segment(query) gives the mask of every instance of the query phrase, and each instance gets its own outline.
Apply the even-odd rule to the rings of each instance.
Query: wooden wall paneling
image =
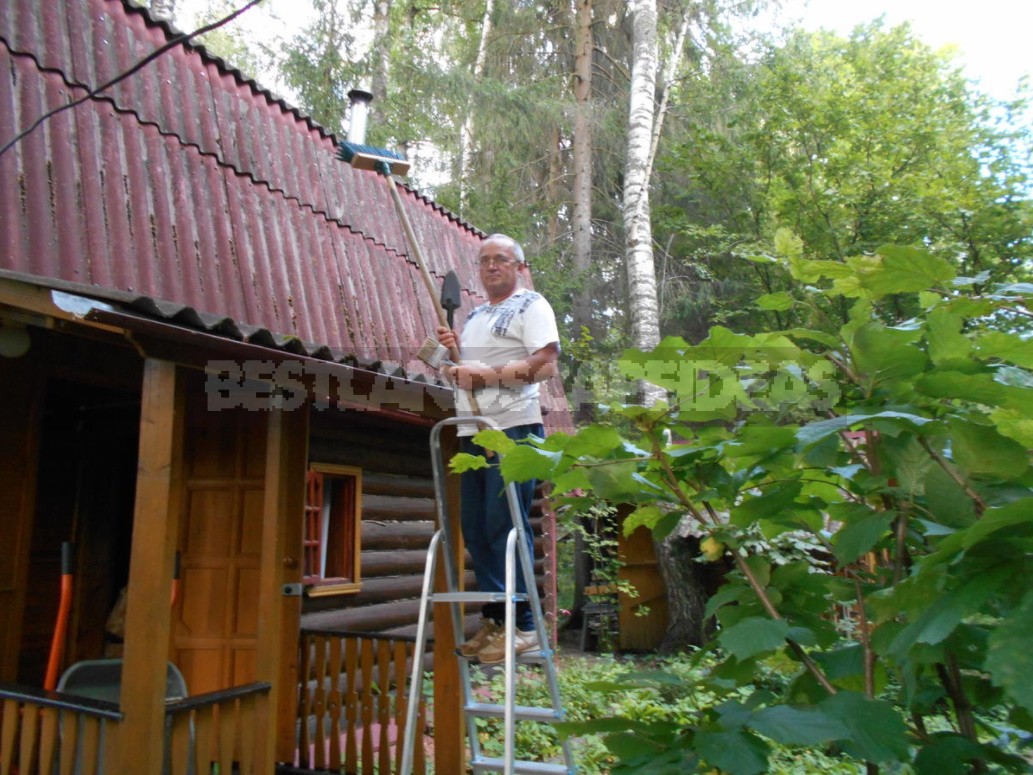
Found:
[[[637,597],[620,595],[619,614],[619,645],[621,650],[636,651],[648,651],[654,649],[662,640],[668,626],[668,619],[666,591],[656,557],[651,531],[641,526],[629,536],[620,535],[618,539],[618,550],[622,565],[619,571],[619,578],[630,583],[636,589]],[[648,608],[648,614],[638,615],[643,607]]]
[[[0,359],[0,512],[0,544],[4,547],[5,561],[0,563],[0,680],[13,682],[17,679],[18,661],[22,630],[22,619],[28,582],[27,576],[36,486],[37,435],[34,430],[38,424],[38,415],[41,398],[41,384],[30,356],[17,359]]]
[[[122,744],[113,750],[113,771],[159,774],[162,768],[164,738],[166,666],[163,651],[155,652],[154,643],[168,643],[170,630],[169,593],[173,572],[178,523],[185,401],[184,380],[173,363],[149,359],[145,362],[141,409],[139,462],[127,599],[126,628],[121,706],[125,716],[119,736]]]

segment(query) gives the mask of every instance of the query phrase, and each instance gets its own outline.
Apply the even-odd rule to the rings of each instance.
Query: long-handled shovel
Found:
[[[44,680],[44,688],[50,691],[54,690],[58,681],[58,675],[63,658],[71,609],[74,567],[73,546],[70,542],[63,542],[61,549],[61,565],[60,598],[59,607]]]
[[[409,169],[409,162],[401,155],[387,149],[377,148],[356,143],[344,142],[338,146],[337,156],[357,169],[375,170],[384,176],[412,253],[441,326],[451,327],[444,308],[438,298],[437,290],[428,269],[411,223],[392,176],[393,174],[404,175]],[[472,390],[467,396],[473,414],[480,415],[480,410]],[[453,363],[460,363],[460,354],[457,347],[452,347],[449,352]]]

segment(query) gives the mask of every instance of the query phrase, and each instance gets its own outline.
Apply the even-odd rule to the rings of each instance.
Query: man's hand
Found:
[[[454,353],[458,351],[458,337],[454,331],[444,326],[440,326],[436,330],[437,341]]]

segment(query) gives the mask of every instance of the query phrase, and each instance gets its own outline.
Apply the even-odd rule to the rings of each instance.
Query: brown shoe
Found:
[[[504,628],[500,628],[493,638],[478,652],[477,657],[482,664],[498,664],[505,661],[506,651],[506,641]],[[536,630],[522,631],[517,629],[514,635],[514,649],[517,656],[525,652],[541,649]]]
[[[470,658],[475,657],[493,637],[498,632],[503,632],[503,628],[493,620],[488,618],[482,618],[478,630],[473,636],[458,647],[458,651],[462,656]]]

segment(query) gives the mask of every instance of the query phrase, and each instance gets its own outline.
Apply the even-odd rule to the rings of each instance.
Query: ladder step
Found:
[[[517,773],[536,774],[566,775],[573,771],[563,764],[517,760],[513,761],[513,772]],[[502,758],[486,757],[480,757],[470,761],[474,772],[489,770],[501,772],[505,771],[506,765]]]
[[[505,592],[440,592],[430,595],[430,599],[434,602],[474,603],[481,602],[506,602],[507,596]],[[515,601],[524,602],[528,600],[527,593],[517,593],[512,596]]]
[[[517,664],[539,664],[543,665],[548,662],[553,652],[545,653],[538,649],[523,652],[515,656]],[[457,656],[474,663],[478,663],[478,659],[476,655],[468,657],[461,654],[457,648],[455,652]],[[483,666],[485,668],[499,668],[504,669],[505,665],[504,662],[497,663]]]
[[[515,705],[514,710],[514,717],[519,720],[527,720],[545,722],[560,721],[563,717],[562,711],[548,707],[536,707]],[[501,704],[473,702],[467,705],[465,711],[479,717],[503,718],[505,714],[505,706]]]

